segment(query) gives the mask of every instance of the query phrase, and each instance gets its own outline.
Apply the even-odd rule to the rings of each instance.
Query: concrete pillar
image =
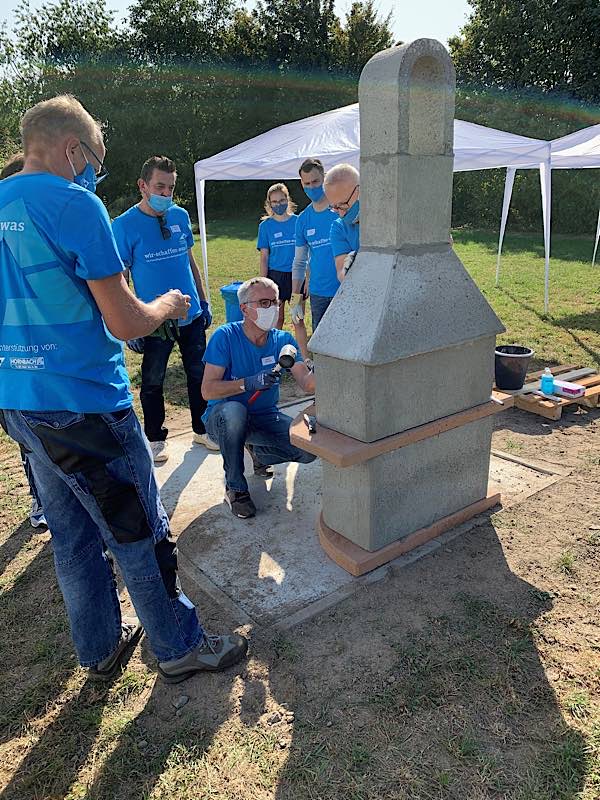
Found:
[[[317,384],[316,401],[319,423],[363,442],[372,442],[486,402],[492,387],[495,338],[504,328],[449,244],[453,166],[454,69],[447,51],[438,41],[423,39],[378,53],[365,66],[359,84],[361,138],[361,249],[351,270],[309,343],[315,356]],[[359,467],[343,470],[325,465],[323,517],[327,525],[371,551],[484,497],[492,429],[489,420],[471,423],[463,441],[455,432],[371,460]],[[349,516],[348,509],[360,498],[359,508]]]

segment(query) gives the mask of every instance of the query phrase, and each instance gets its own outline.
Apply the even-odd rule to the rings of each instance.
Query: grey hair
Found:
[[[358,170],[350,164],[346,163],[334,165],[325,175],[324,185],[328,186],[348,180],[353,180],[357,185],[360,181],[360,176]]]
[[[238,301],[240,305],[248,302],[251,290],[253,286],[260,285],[275,291],[276,295],[276,299],[279,299],[279,289],[276,283],[270,279],[265,277],[255,277],[246,281],[238,288],[237,293]]]

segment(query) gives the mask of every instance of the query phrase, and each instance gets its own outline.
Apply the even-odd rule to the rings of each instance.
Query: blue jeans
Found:
[[[326,297],[310,294],[310,300],[312,320],[312,328],[314,333],[320,321],[333,299],[333,297]]]
[[[168,340],[164,340],[157,336],[149,336],[144,338],[144,352],[141,369],[141,384],[140,397],[144,418],[144,430],[149,441],[162,441],[167,438],[168,430],[164,427],[165,411],[163,386],[169,358],[175,342]],[[207,405],[201,394],[201,388],[204,372],[203,358],[206,348],[205,322],[200,316],[190,323],[179,328],[179,347],[187,380],[187,388],[193,431],[200,434],[205,433],[204,423],[201,418]]]
[[[121,613],[116,584],[107,547],[115,557],[137,614],[144,627],[154,654],[162,662],[182,657],[203,640],[204,634],[193,605],[180,590],[177,572],[177,549],[170,535],[168,519],[158,493],[151,455],[134,411],[130,409],[101,415],[65,411],[45,412],[0,410],[0,421],[8,434],[26,449],[52,537],[56,573],[69,618],[74,643],[81,666],[92,666],[106,658],[116,649],[121,636]]]
[[[224,465],[226,484],[227,489],[244,492],[248,491],[248,485],[244,476],[244,443],[252,444],[257,459],[263,466],[289,462],[310,463],[317,457],[300,449],[291,444],[289,437],[289,429],[292,419],[275,408],[271,411],[265,411],[255,414],[249,413],[245,405],[235,400],[229,400],[215,406],[208,417],[206,425],[210,438],[219,443]]]

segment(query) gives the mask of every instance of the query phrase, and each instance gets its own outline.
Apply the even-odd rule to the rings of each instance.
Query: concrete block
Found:
[[[452,155],[454,107],[455,74],[452,62],[445,48],[436,40],[420,39],[411,43],[379,52],[365,66],[359,79],[361,154],[367,157],[398,153]],[[361,184],[361,207],[364,188]]]
[[[323,515],[325,524],[368,551],[373,551],[414,532],[485,497],[487,489],[493,417],[489,417],[374,459],[358,466],[341,470],[323,462]]]
[[[389,363],[424,353],[446,349],[503,332],[504,327],[449,245],[416,249],[412,252],[376,252],[361,248],[352,268],[339,290],[310,341],[310,348],[316,356],[317,369],[320,355],[372,366]],[[485,372],[481,381],[487,385],[489,374]],[[445,380],[452,380],[451,374],[445,374]],[[363,400],[371,402],[371,396]],[[320,379],[317,371],[317,386]]]
[[[436,156],[398,156],[361,159],[361,248],[382,248],[399,249],[406,245],[449,243],[451,216],[451,191],[453,176],[453,156]],[[377,187],[376,191],[363,193],[362,185]],[[415,185],[419,187],[418,192],[414,190]],[[409,207],[412,213],[406,213]]]
[[[364,442],[372,442],[489,401],[494,375],[494,353],[495,337],[490,336],[458,346],[443,349],[382,365],[373,366],[322,356],[315,356],[317,375],[316,404],[319,422],[327,427]]]

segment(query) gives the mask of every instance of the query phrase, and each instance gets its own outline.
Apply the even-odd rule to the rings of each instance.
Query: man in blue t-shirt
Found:
[[[138,185],[141,195],[141,201],[113,221],[113,230],[121,258],[130,272],[137,297],[147,303],[173,287],[190,296],[190,310],[185,320],[179,320],[172,336],[146,336],[144,340],[130,343],[132,349],[143,352],[140,398],[144,416],[144,427],[156,465],[167,460],[164,395],[163,388],[169,358],[177,338],[186,379],[194,442],[216,451],[216,446],[207,436],[202,418],[206,405],[200,390],[204,369],[203,358],[206,347],[206,331],[212,320],[199,271],[192,252],[194,242],[188,212],[172,201],[177,176],[174,162],[165,156],[153,156],[143,164]]]
[[[330,244],[331,225],[337,216],[329,207],[329,202],[323,190],[324,168],[319,159],[306,159],[302,164],[299,171],[300,178],[304,191],[312,202],[299,214],[296,224],[296,246],[292,272],[292,288],[293,294],[290,306],[292,320],[296,323],[303,318],[303,288],[307,263],[309,259],[309,279],[308,292],[310,297],[313,333],[340,285],[336,273],[335,264]]]
[[[134,412],[121,340],[144,336],[169,319],[186,318],[191,298],[174,289],[146,304],[129,291],[106,209],[94,193],[96,186],[107,174],[104,165],[105,149],[101,127],[72,95],[63,95],[41,102],[26,112],[20,124],[25,156],[24,170],[0,182],[0,425],[26,451],[52,537],[55,567],[79,661],[96,679],[111,680],[143,630],[137,618],[122,619],[119,597],[108,551],[116,558],[131,599],[166,681],[177,682],[202,670],[224,668],[246,654],[247,640],[237,636],[207,637],[192,605],[179,586],[176,549],[158,492],[150,452]]]
[[[334,221],[331,227],[331,245],[339,281],[343,281],[355,258],[360,246],[359,206],[360,178],[358,170],[349,164],[339,164],[330,169],[325,176],[324,189],[329,202],[329,207],[340,216]]]
[[[291,418],[278,410],[279,388],[279,372],[275,371],[282,348],[288,344],[298,348],[290,333],[275,328],[279,307],[278,286],[266,277],[257,277],[244,282],[237,291],[244,321],[224,324],[214,332],[209,342],[205,357],[206,367],[201,391],[208,401],[205,419],[208,434],[219,444],[224,463],[226,487],[225,499],[234,514],[241,518],[253,517],[256,512],[244,474],[244,446],[249,447],[256,474],[267,478],[271,473],[267,466],[288,462],[310,463],[316,457],[292,445],[289,439]],[[314,393],[314,374],[308,370],[298,352],[290,371],[298,384],[306,393]]]

